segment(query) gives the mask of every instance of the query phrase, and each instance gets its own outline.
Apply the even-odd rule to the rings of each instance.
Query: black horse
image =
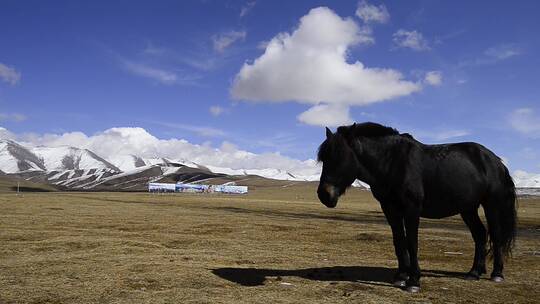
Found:
[[[419,292],[420,271],[417,258],[419,217],[442,219],[459,213],[471,232],[475,244],[475,254],[472,269],[466,274],[466,279],[479,279],[486,271],[486,254],[487,232],[478,215],[479,205],[483,206],[489,229],[490,252],[493,256],[493,270],[490,278],[497,283],[503,281],[503,260],[511,252],[516,232],[516,203],[515,186],[509,173],[499,157],[482,145],[470,142],[450,144],[428,145],[421,143],[408,134],[401,134],[393,128],[370,122],[339,127],[334,134],[326,127],[326,139],[319,148],[318,159],[323,165],[317,197],[329,208],[334,208],[340,195],[357,179],[370,185],[372,194],[379,202],[392,231],[395,251],[398,261],[398,270],[394,278],[394,286],[405,287],[411,292]]]

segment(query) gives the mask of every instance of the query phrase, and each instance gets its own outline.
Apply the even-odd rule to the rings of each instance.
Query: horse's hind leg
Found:
[[[499,217],[499,210],[491,208],[487,208],[484,206],[486,218],[487,218],[488,226],[493,257],[493,270],[491,274],[491,280],[497,282],[501,282],[504,280],[503,271],[503,259],[504,259],[502,247],[502,235],[500,222]]]
[[[478,215],[478,211],[479,210],[475,209],[467,212],[461,213],[461,216],[467,226],[471,232],[475,245],[475,250],[473,266],[466,276],[467,279],[474,279],[478,280],[482,274],[486,273],[486,269],[485,262],[486,253],[487,233],[485,228]]]
[[[404,220],[406,233],[407,245],[410,260],[409,277],[406,283],[407,287],[407,291],[412,292],[420,292],[420,278],[421,274],[419,266],[417,254],[418,250],[418,236],[419,218],[419,214],[408,214]]]

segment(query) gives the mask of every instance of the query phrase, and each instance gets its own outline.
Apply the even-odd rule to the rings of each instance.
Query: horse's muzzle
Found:
[[[329,184],[323,183],[325,184],[320,184],[317,191],[319,199],[325,206],[329,208],[333,208],[336,207],[339,196],[339,193],[338,188]]]

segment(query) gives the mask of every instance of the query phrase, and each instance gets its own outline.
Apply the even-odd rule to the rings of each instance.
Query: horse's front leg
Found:
[[[403,217],[393,206],[385,205],[383,207],[383,211],[389,224],[391,227],[393,238],[393,243],[395,251],[395,254],[398,260],[398,269],[393,279],[393,285],[397,287],[405,287],[408,276],[410,261],[409,255],[407,249],[407,244],[405,234]]]
[[[404,220],[406,232],[407,249],[409,254],[410,262],[409,273],[409,277],[406,283],[407,291],[412,292],[420,292],[420,278],[421,274],[418,262],[417,251],[418,253],[418,235],[419,219],[420,217],[418,213],[413,213],[405,216]]]
[[[393,285],[397,287],[405,287],[407,279],[409,278],[410,260],[407,248],[407,244],[403,224],[403,220],[400,221],[390,225],[391,226],[393,237],[393,242],[396,256],[398,260],[398,270],[394,277],[393,281]]]

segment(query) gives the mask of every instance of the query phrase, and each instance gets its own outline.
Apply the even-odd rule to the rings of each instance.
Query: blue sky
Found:
[[[218,148],[225,142],[234,144],[239,149],[256,153],[278,152],[282,155],[301,160],[312,158],[324,136],[323,125],[337,125],[353,121],[373,121],[390,125],[427,143],[479,141],[507,160],[511,170],[540,171],[540,34],[540,1],[388,1],[260,1],[0,1],[0,125],[22,139],[78,131],[90,136],[114,127],[141,127],[160,139],[177,138]],[[314,59],[293,60],[304,52],[315,52]],[[303,44],[321,43],[320,52],[328,47],[328,53],[320,53],[318,48],[307,48]],[[321,66],[321,57],[342,64]],[[319,84],[314,88],[301,88],[305,80]],[[374,77],[382,80],[362,89]],[[269,52],[273,40],[279,54]]]

